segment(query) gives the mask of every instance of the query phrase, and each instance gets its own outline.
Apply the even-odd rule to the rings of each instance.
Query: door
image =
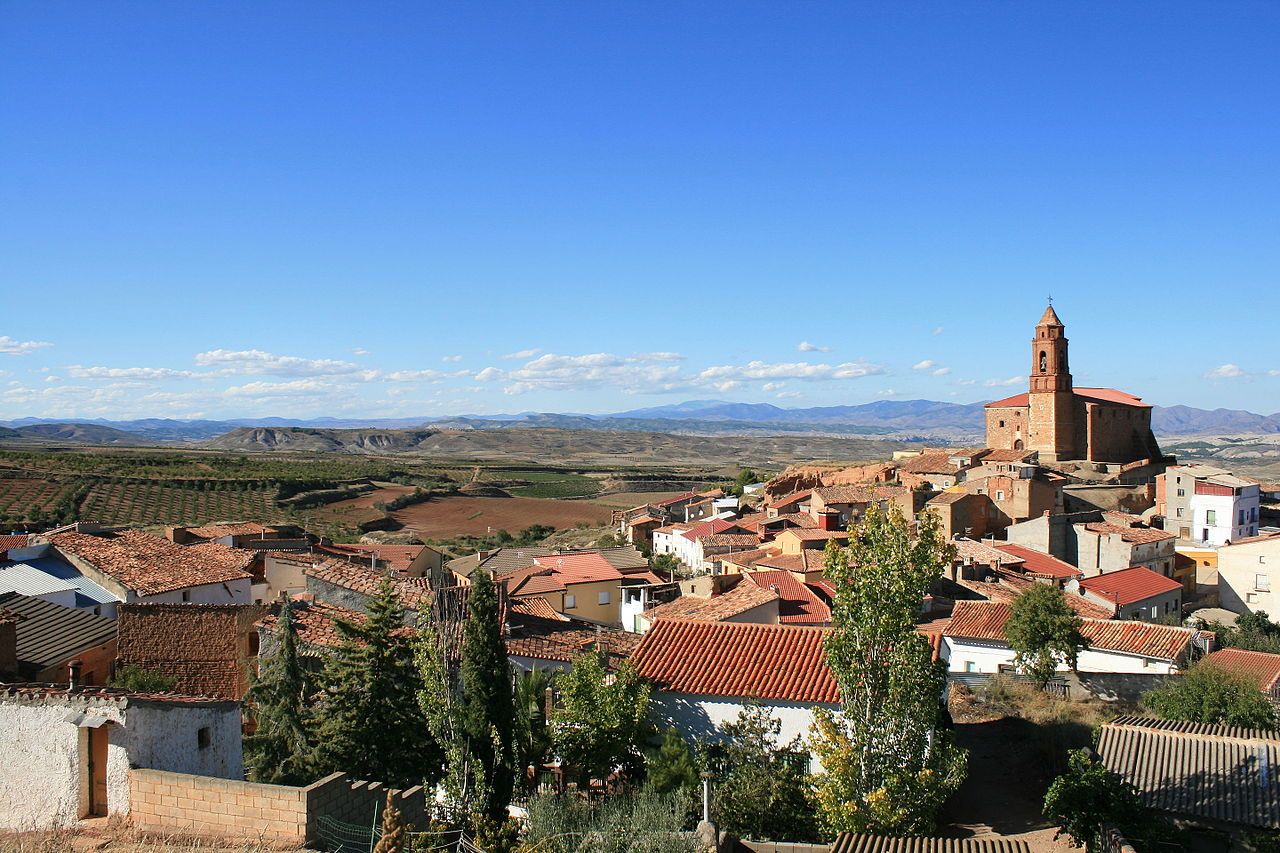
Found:
[[[88,811],[90,816],[107,816],[107,761],[108,727],[103,725],[86,729],[88,736],[88,773],[89,807]]]

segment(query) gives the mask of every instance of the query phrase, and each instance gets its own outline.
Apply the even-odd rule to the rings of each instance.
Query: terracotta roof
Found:
[[[1093,533],[1119,535],[1124,541],[1136,544],[1148,544],[1156,542],[1177,539],[1176,535],[1165,531],[1147,527],[1134,527],[1102,522],[1089,522],[1084,525],[1085,529]]]
[[[787,571],[805,572],[824,569],[825,565],[825,551],[820,549],[802,549],[801,554],[776,555],[768,556],[755,562],[753,568],[762,569],[777,569]]]
[[[429,606],[431,601],[431,591],[426,578],[405,578],[389,577],[385,572],[339,558],[330,558],[314,564],[304,570],[304,575],[372,597],[376,595],[383,581],[390,580],[402,606],[417,613],[424,605]]]
[[[809,541],[821,541],[835,539],[848,539],[850,535],[848,531],[836,530],[831,531],[816,529],[789,528],[778,533],[778,538],[787,535],[793,536],[802,542]]]
[[[868,503],[878,500],[892,499],[902,494],[904,490],[900,487],[888,486],[854,485],[821,487],[812,490],[814,495],[818,497],[825,503]]]
[[[959,466],[949,461],[954,454],[949,451],[930,451],[904,461],[898,466],[902,471],[915,474],[941,473],[954,474],[960,470]]]
[[[398,571],[406,571],[428,546],[422,545],[358,544],[335,543],[318,549],[367,559],[372,556],[388,564],[391,569]]]
[[[769,505],[773,507],[785,506],[793,503],[797,503],[801,502],[812,495],[812,489],[808,489],[792,493],[769,501]]]
[[[1139,408],[1152,408],[1151,404],[1143,402],[1140,398],[1117,389],[1103,388],[1084,388],[1076,387],[1073,392],[1075,396],[1089,402],[1124,405]],[[986,408],[996,408],[1025,407],[1029,405],[1029,395],[1026,391],[1020,394],[986,404]]]
[[[340,619],[359,625],[364,624],[367,618],[366,614],[314,600],[295,598],[290,602],[291,620],[297,641],[308,646],[323,648],[335,648],[341,644],[341,637],[335,623]],[[256,624],[266,632],[275,632],[280,616],[276,613],[261,618]]]
[[[984,463],[1011,463],[1028,461],[1036,456],[1036,451],[1001,449],[988,449],[981,460]]]
[[[214,539],[229,536],[260,536],[269,529],[256,522],[233,522],[227,523],[214,524],[185,528],[186,532],[194,536],[205,539]]]
[[[788,571],[774,571],[755,571],[744,573],[745,578],[762,589],[772,589],[780,596],[779,611],[779,622],[786,624],[822,625],[831,622],[831,608],[807,586]]]
[[[1061,579],[1078,578],[1084,573],[1076,567],[1042,552],[1020,545],[1009,543],[998,543],[993,548],[1021,563],[1019,569],[1025,573],[1048,578]]]
[[[526,616],[536,617],[553,621],[569,621],[567,617],[555,611],[545,599],[537,596],[514,597],[509,600],[510,612]]]
[[[510,634],[505,640],[507,655],[559,662],[570,662],[599,643],[605,646],[612,666],[631,656],[640,642],[639,635],[615,629],[592,625],[575,620],[553,620],[519,614],[513,611],[510,617]]]
[[[110,702],[125,706],[138,703],[195,706],[211,706],[224,705],[230,708],[238,708],[238,701],[213,697],[188,696],[172,693],[157,693],[136,691],[106,686],[83,686],[71,692],[65,683],[0,683],[0,701],[35,702],[50,700],[71,704],[91,704],[95,702]]]
[[[959,502],[971,496],[967,491],[961,489],[959,490],[950,490],[942,492],[929,500],[927,504],[948,505]]]
[[[566,585],[607,580],[621,580],[624,574],[597,552],[576,554],[550,555],[536,558],[535,565],[550,569],[557,580]]]
[[[1024,562],[1021,558],[1012,553],[1001,550],[998,547],[964,537],[951,540],[949,544],[955,547],[957,560],[968,560],[974,563],[987,565],[996,562],[1006,565],[1018,566]]]
[[[29,534],[23,533],[21,534],[14,534],[0,535],[0,558],[8,549],[16,549],[28,547]]]
[[[759,537],[755,534],[712,534],[700,538],[704,548],[711,547],[726,547],[754,549],[760,542]]]
[[[838,688],[826,665],[823,642],[828,630],[816,627],[659,619],[641,641],[633,660],[641,675],[654,681],[663,691],[688,694],[743,697],[813,703],[838,703]]]
[[[107,536],[98,536],[72,532],[58,533],[47,538],[60,552],[78,557],[139,595],[148,596],[204,585],[252,578],[247,570],[256,557],[253,553],[214,543],[183,546],[132,529]]]
[[[1181,583],[1143,566],[1136,566],[1080,580],[1080,588],[1113,602],[1121,607],[1181,589]]]
[[[652,621],[662,618],[680,618],[701,621],[722,621],[777,600],[781,597],[778,593],[751,583],[739,582],[734,588],[720,595],[710,597],[684,596],[651,608],[645,612],[645,617]]]
[[[759,561],[777,556],[777,550],[761,547],[748,550],[716,555],[717,560],[743,566],[751,566]]]
[[[740,529],[736,520],[718,519],[712,519],[694,525],[686,530],[682,535],[688,540],[693,541],[710,535],[721,534],[731,530]]]
[[[554,575],[551,569],[536,565],[532,565],[494,578],[495,583],[506,583],[508,592],[511,596],[526,595],[540,595],[550,592],[563,592],[566,588]]]
[[[1126,653],[1164,660],[1178,661],[1186,654],[1197,634],[1193,629],[1128,620],[1112,620],[1084,618],[1081,632],[1090,642],[1090,648]],[[1011,614],[1010,604],[962,600],[956,602],[946,636],[1005,642],[1004,626]]]
[[[1257,684],[1261,691],[1270,693],[1280,685],[1280,654],[1275,654],[1232,648],[1226,648],[1211,653],[1203,659],[1202,664],[1220,668],[1245,677]]]
[[[692,491],[682,493],[673,497],[656,502],[652,505],[659,507],[667,507],[679,502],[691,500],[699,495]]]
[[[905,837],[856,833],[841,833],[836,839],[828,853],[1032,853],[1032,848],[1028,842],[1009,838],[950,838],[913,836]]]

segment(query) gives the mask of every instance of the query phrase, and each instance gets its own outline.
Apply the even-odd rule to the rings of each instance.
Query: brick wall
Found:
[[[136,827],[147,831],[258,839],[274,846],[299,847],[317,840],[322,817],[367,828],[380,817],[387,790],[381,783],[353,780],[338,772],[305,787],[269,785],[152,770],[130,769],[130,819]],[[394,793],[405,822],[419,828],[426,826],[426,800],[420,786]]]

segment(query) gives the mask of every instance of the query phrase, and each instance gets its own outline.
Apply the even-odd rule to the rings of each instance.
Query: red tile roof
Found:
[[[507,655],[558,662],[571,662],[588,650],[602,645],[607,649],[610,665],[614,666],[632,655],[641,640],[638,635],[616,629],[587,624],[580,621],[560,619],[554,620],[525,615],[513,611],[510,618],[510,634],[505,641]]]
[[[787,535],[794,537],[802,542],[810,541],[837,540],[847,540],[850,535],[848,531],[795,528],[789,528],[778,533],[778,538]]]
[[[1246,678],[1257,685],[1261,691],[1270,693],[1280,685],[1280,654],[1276,654],[1232,648],[1226,648],[1211,653],[1203,659],[1203,665],[1216,667],[1239,675]]]
[[[1142,566],[1136,566],[1080,580],[1081,589],[1113,602],[1122,607],[1157,596],[1181,589],[1181,583]]]
[[[107,537],[71,532],[49,535],[48,539],[59,552],[79,558],[142,597],[204,585],[252,578],[248,569],[256,558],[252,552],[212,543],[184,546],[135,530],[127,530]]]
[[[803,549],[800,554],[774,555],[755,561],[754,568],[759,569],[777,569],[787,571],[805,572],[824,569],[825,565],[825,551],[820,549]]]
[[[567,617],[555,611],[545,599],[536,596],[528,597],[514,597],[509,600],[510,612],[526,616],[530,616],[555,621],[569,621]]]
[[[831,611],[829,606],[802,582],[798,580],[789,571],[753,571],[744,573],[746,579],[760,588],[776,590],[781,599],[779,605],[779,622],[786,624],[822,625],[830,622]]]
[[[1119,535],[1124,541],[1136,544],[1145,544],[1176,539],[1175,534],[1147,527],[1132,527],[1110,523],[1090,522],[1084,525],[1085,529],[1093,533]]]
[[[321,549],[343,555],[368,558],[372,556],[388,564],[391,569],[398,571],[407,571],[415,560],[422,554],[426,547],[422,545],[365,544],[335,543]]]
[[[1046,554],[1024,546],[1010,543],[1000,543],[993,546],[999,551],[1022,563],[1018,566],[1020,571],[1037,576],[1059,579],[1079,578],[1083,573],[1077,567]]]
[[[136,702],[192,706],[220,706],[235,707],[240,704],[235,700],[212,697],[188,696],[172,693],[151,693],[106,686],[83,686],[73,692],[68,691],[68,684],[44,683],[0,683],[0,701],[14,699],[25,702],[47,700],[63,702],[90,702],[95,700],[122,703],[127,706]]]
[[[342,641],[335,623],[340,619],[358,625],[363,625],[368,618],[365,614],[318,601],[298,598],[290,601],[290,616],[297,642],[308,646],[323,648],[337,648]],[[279,618],[278,613],[265,616],[257,622],[258,626],[268,632],[275,632]]]
[[[195,527],[186,528],[186,532],[194,536],[205,539],[214,539],[229,536],[260,536],[269,529],[256,522],[230,522],[226,523],[213,524]]]
[[[735,520],[721,519],[714,519],[693,525],[681,535],[692,542],[707,536],[726,533],[728,531],[741,529]]]
[[[29,535],[25,533],[19,534],[0,535],[0,557],[6,551],[10,549],[26,548],[28,544]]]
[[[1081,633],[1089,640],[1091,648],[1127,653],[1165,660],[1179,660],[1185,655],[1196,635],[1193,629],[1128,620],[1112,620],[1084,618]],[[1011,606],[1003,603],[961,600],[956,602],[949,625],[945,632],[947,636],[1005,642],[1004,626],[1011,614]]]
[[[633,659],[641,675],[656,682],[660,690],[684,694],[742,697],[812,703],[838,703],[838,688],[827,667],[823,643],[828,629],[814,627],[660,619],[643,638]]]
[[[376,595],[384,580],[390,580],[401,605],[407,609],[417,612],[431,603],[432,593],[426,578],[389,578],[385,572],[339,558],[329,558],[304,569],[304,575],[369,596]]]
[[[687,595],[653,607],[645,612],[645,617],[652,621],[662,618],[677,618],[701,621],[722,621],[770,603],[780,598],[778,593],[751,583],[739,582],[734,588],[720,595],[709,597],[703,597]]]
[[[570,554],[542,556],[536,558],[534,565],[550,569],[557,580],[566,585],[607,580],[621,580],[625,575],[598,553]]]
[[[667,507],[673,504],[690,500],[698,496],[696,492],[685,492],[673,497],[660,501],[654,503],[653,506],[662,507]]]
[[[1103,388],[1082,388],[1078,387],[1074,389],[1074,395],[1088,402],[1092,402],[1124,405],[1139,408],[1152,408],[1151,404],[1143,402],[1140,398],[1117,389]],[[1025,407],[1029,405],[1029,395],[1027,391],[1013,396],[986,404],[986,408],[998,408]]]

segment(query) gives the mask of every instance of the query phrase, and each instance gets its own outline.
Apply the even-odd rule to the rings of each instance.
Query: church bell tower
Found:
[[[1047,462],[1081,458],[1078,446],[1076,406],[1068,360],[1068,342],[1063,324],[1050,303],[1037,325],[1032,343],[1032,361],[1029,390],[1029,434],[1028,449],[1037,450]]]

